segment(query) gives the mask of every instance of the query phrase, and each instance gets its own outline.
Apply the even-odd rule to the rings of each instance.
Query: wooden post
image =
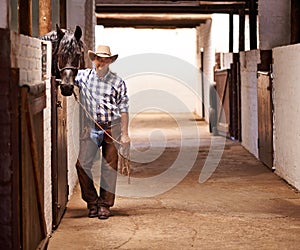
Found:
[[[291,42],[292,44],[299,43],[300,41],[300,1],[298,0],[291,0]]]
[[[233,28],[233,13],[230,13],[229,16],[229,52],[233,52],[234,35]]]
[[[39,31],[40,35],[43,35],[51,31],[52,29],[52,7],[51,5],[52,1],[50,0],[40,0],[39,3]]]
[[[249,17],[250,35],[250,49],[252,50],[257,49],[257,11],[256,0],[249,0]]]
[[[67,7],[66,6],[66,0],[59,0],[60,2],[60,27],[63,28],[67,28],[66,12]]]
[[[243,10],[239,10],[239,51],[245,51],[245,11]]]
[[[22,34],[30,36],[32,35],[32,1],[30,0],[21,0],[23,1],[19,1],[19,33]]]

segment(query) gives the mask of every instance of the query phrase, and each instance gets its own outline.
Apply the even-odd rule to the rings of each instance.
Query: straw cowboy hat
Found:
[[[97,48],[97,50],[95,52],[91,50],[88,50],[88,54],[91,61],[94,61],[97,56],[99,57],[112,58],[112,63],[117,59],[118,55],[119,54],[112,55],[110,49],[110,47],[105,45],[99,45]]]

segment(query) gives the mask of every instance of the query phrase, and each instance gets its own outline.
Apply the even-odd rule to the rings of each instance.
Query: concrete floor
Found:
[[[195,120],[193,116],[179,115],[172,117],[165,115],[142,114],[133,118],[130,126],[132,141],[132,172],[131,184],[127,183],[127,177],[119,177],[116,203],[112,210],[114,216],[104,221],[97,218],[88,218],[85,203],[81,200],[79,187],[77,186],[68,204],[67,210],[58,228],[49,240],[48,250],[64,250],[133,249],[270,249],[300,249],[300,194],[272,172],[242,147],[239,143],[227,140],[221,137],[211,137],[206,123]],[[94,178],[98,179],[97,173]]]

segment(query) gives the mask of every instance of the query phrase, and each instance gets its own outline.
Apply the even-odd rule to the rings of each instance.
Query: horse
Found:
[[[52,76],[55,76],[59,83],[61,90],[62,95],[66,96],[70,96],[73,94],[75,79],[79,69],[84,68],[84,43],[81,39],[82,35],[82,29],[77,25],[74,32],[69,29],[62,29],[56,24],[56,30],[50,32],[40,37],[41,40],[51,41],[52,47],[52,63],[51,72]]]

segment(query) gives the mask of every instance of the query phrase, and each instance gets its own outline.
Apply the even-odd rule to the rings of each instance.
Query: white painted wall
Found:
[[[20,85],[27,85],[29,86],[42,83],[41,64],[41,58],[42,54],[41,49],[41,41],[38,39],[23,35],[19,35],[11,31],[11,42],[12,41],[11,48],[12,46],[11,53],[11,61],[12,67],[20,68],[20,77],[19,79]]]
[[[258,138],[258,122],[257,99],[257,65],[260,61],[260,50],[250,50],[252,51],[240,52],[240,59],[241,81],[241,108],[242,140],[242,145],[251,153],[258,158],[258,146],[257,142]]]
[[[117,73],[125,80],[127,84],[130,102],[130,112],[135,113],[147,110],[152,112],[158,110],[171,113],[192,112],[196,112],[199,104],[199,73],[196,64],[196,29],[145,29],[123,28],[104,28],[101,26],[96,26],[96,44],[106,44],[110,46],[113,53],[119,54],[119,58],[115,63],[111,65],[111,69]]]
[[[286,45],[290,43],[291,27],[290,21],[291,1],[289,0],[258,0],[258,14],[259,26],[258,25],[259,32],[259,48],[262,50],[268,50],[278,46]]]
[[[300,44],[295,45],[273,48],[274,70],[273,92],[274,112],[274,165],[277,174],[299,190],[300,188],[300,159],[299,155],[300,149],[300,97],[299,99],[300,91],[300,77],[299,73],[300,63]]]
[[[44,112],[44,212],[48,235],[50,234],[52,229],[52,196],[51,173],[51,111],[50,107],[51,103],[50,82],[51,60],[51,43],[49,42],[41,41],[38,39],[23,35],[16,34],[15,32],[11,32],[11,67],[15,68],[19,68],[20,76],[20,80],[19,78],[20,85],[33,85],[43,83],[41,69],[42,56],[41,45],[43,43],[48,44],[47,56],[49,61],[47,71],[47,79],[45,80],[46,88],[46,107],[43,112]]]

